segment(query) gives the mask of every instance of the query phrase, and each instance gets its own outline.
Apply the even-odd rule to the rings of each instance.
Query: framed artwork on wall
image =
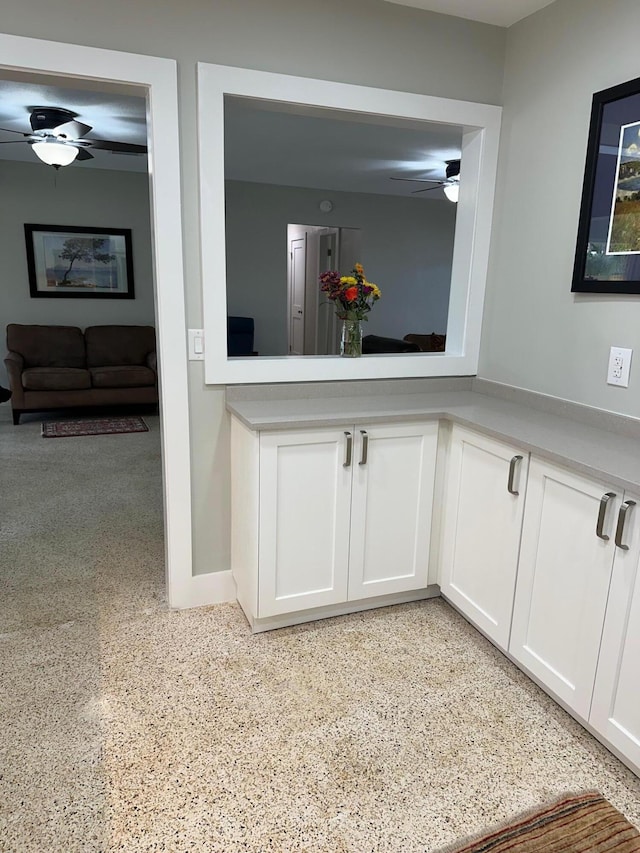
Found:
[[[131,237],[131,229],[97,228],[31,224],[25,224],[25,234],[28,272],[31,297],[121,299],[134,299],[134,288]]]
[[[593,99],[572,288],[574,292],[610,294],[640,294],[640,78],[594,94]]]

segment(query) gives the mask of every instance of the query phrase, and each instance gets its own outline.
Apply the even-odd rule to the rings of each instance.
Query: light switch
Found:
[[[189,360],[204,360],[204,331],[201,329],[188,329],[188,354]]]

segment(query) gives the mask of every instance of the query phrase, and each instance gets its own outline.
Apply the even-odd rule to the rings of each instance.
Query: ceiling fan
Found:
[[[422,182],[434,184],[434,186],[422,189],[412,191],[412,194],[427,192],[442,187],[448,199],[453,202],[458,202],[460,166],[461,162],[460,159],[446,161],[446,180],[434,180],[413,178],[391,177],[390,180],[410,182]]]
[[[94,128],[76,120],[78,114],[67,109],[56,107],[29,107],[31,132],[25,132],[4,128],[0,130],[21,135],[25,139],[2,141],[0,144],[13,144],[26,142],[43,162],[57,169],[73,162],[94,159],[88,148],[103,149],[118,153],[135,154],[147,154],[147,146],[120,142],[83,138]]]

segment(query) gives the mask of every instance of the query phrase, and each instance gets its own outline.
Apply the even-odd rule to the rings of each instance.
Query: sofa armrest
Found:
[[[18,353],[10,351],[7,355],[4,360],[12,393],[12,407],[17,409],[24,408],[24,392],[22,384],[21,377],[24,365],[24,357]]]
[[[153,352],[148,353],[146,357],[146,366],[153,370],[157,378],[157,355],[155,351],[151,351]]]

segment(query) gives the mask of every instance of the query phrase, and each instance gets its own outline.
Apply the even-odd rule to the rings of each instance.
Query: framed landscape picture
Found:
[[[105,299],[134,299],[134,287],[131,241],[131,230],[47,225],[24,224],[30,292],[32,297],[94,298]]]
[[[640,78],[595,94],[593,100],[572,287],[573,292],[640,294]]]

